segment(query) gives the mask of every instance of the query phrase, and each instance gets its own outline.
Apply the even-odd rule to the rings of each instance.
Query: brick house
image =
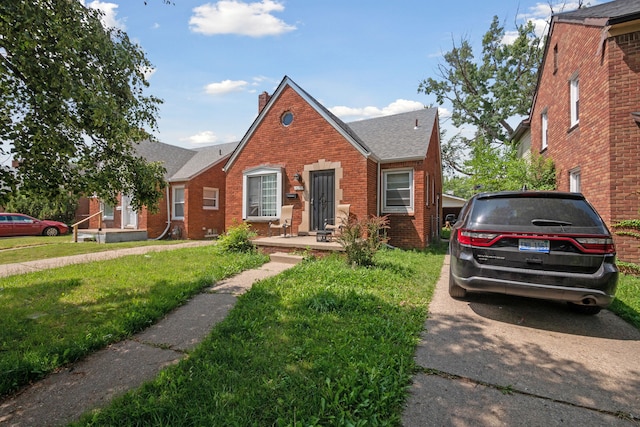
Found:
[[[552,17],[536,92],[528,122],[530,132],[520,132],[520,141],[531,145],[531,150],[554,160],[557,171],[557,190],[582,192],[598,211],[609,226],[621,220],[639,218],[640,204],[640,1],[619,0],[570,12],[556,14]],[[619,260],[640,263],[639,242],[629,237],[615,236]]]
[[[350,216],[361,219],[376,215],[390,215],[390,244],[401,248],[423,248],[439,235],[442,207],[440,142],[437,109],[431,108],[345,124],[289,78],[285,76],[273,94],[262,93],[259,97],[259,114],[224,166],[226,173],[226,195],[225,223],[229,226],[235,221],[248,221],[260,235],[267,235],[269,221],[278,221],[282,205],[293,205],[292,232],[299,235],[313,234],[324,227],[325,221],[334,222],[338,204],[350,204]]]
[[[200,149],[188,149],[158,142],[143,141],[136,146],[137,153],[151,162],[161,162],[166,170],[165,177],[167,184],[165,195],[159,203],[159,210],[152,214],[145,208],[138,212],[134,211],[128,203],[129,198],[123,195],[119,196],[117,206],[109,206],[94,197],[90,201],[90,214],[103,210],[103,228],[146,229],[149,239],[169,235],[185,239],[202,239],[217,232],[221,234],[225,227],[225,176],[222,167],[232,151],[237,146],[237,142],[211,146]],[[99,218],[90,219],[90,228],[97,228]]]

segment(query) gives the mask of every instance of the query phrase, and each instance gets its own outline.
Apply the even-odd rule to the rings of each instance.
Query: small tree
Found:
[[[352,218],[343,226],[341,235],[336,239],[344,247],[347,257],[348,263],[352,265],[365,266],[372,265],[374,255],[381,247],[387,243],[386,231],[389,227],[389,221],[387,216],[379,217],[373,216],[367,219],[357,220]]]

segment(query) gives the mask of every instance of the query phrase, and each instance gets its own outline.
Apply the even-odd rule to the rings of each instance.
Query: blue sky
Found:
[[[542,32],[550,12],[549,3],[532,0],[463,0],[444,2],[421,0],[372,1],[368,0],[226,0],[222,1],[190,0],[173,0],[174,5],[166,5],[158,0],[130,0],[86,1],[86,5],[104,10],[106,24],[124,29],[145,51],[154,68],[149,74],[150,93],[163,99],[164,103],[160,108],[158,139],[163,142],[188,148],[240,140],[257,115],[258,94],[264,91],[271,93],[286,74],[345,122],[383,115],[415,110],[425,105],[435,105],[435,98],[416,92],[421,80],[435,76],[443,53],[451,49],[453,42],[465,37],[478,46],[494,15],[498,16],[509,30],[514,28],[514,23],[534,19]],[[578,5],[563,1],[565,10],[573,10]],[[447,106],[442,106],[441,118],[446,124]],[[560,12],[563,6],[556,5],[553,11]]]

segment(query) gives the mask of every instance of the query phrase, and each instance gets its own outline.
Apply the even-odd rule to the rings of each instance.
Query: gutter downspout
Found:
[[[167,225],[165,229],[160,236],[154,239],[155,240],[160,240],[165,237],[170,228],[171,224],[170,209],[169,190],[169,186],[167,186],[166,189],[166,195],[167,215]]]
[[[381,203],[381,166],[380,162],[377,162],[377,193],[376,197],[377,201],[376,212],[376,216],[380,217],[381,211],[381,207],[380,209]]]

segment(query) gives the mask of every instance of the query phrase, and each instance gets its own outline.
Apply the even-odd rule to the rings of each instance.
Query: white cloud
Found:
[[[249,83],[245,81],[241,80],[234,81],[230,80],[225,80],[218,83],[212,83],[208,84],[205,88],[206,93],[212,95],[221,95],[234,92],[242,91],[247,87]]]
[[[108,28],[117,28],[124,31],[126,28],[124,20],[120,20],[116,17],[118,5],[113,3],[104,2],[96,0],[91,2],[87,6],[90,8],[99,10],[103,12],[102,21],[103,25]]]
[[[213,131],[204,131],[180,140],[198,145],[203,144],[212,144],[218,141],[218,138]]]
[[[206,35],[225,34],[235,34],[256,37],[276,35],[295,30],[295,26],[290,25],[272,15],[273,12],[280,12],[284,10],[284,6],[276,1],[268,0],[252,3],[247,3],[235,0],[221,0],[214,4],[206,4],[193,9],[194,14],[190,19],[189,24],[192,31]]]
[[[343,106],[337,106],[329,109],[330,111],[342,119],[349,118],[349,120],[355,120],[364,119],[396,114],[413,111],[424,108],[424,104],[417,101],[399,99],[382,108],[370,106],[360,108],[356,108]]]
[[[156,68],[149,67],[145,67],[141,70],[146,80],[149,80],[156,71]]]

